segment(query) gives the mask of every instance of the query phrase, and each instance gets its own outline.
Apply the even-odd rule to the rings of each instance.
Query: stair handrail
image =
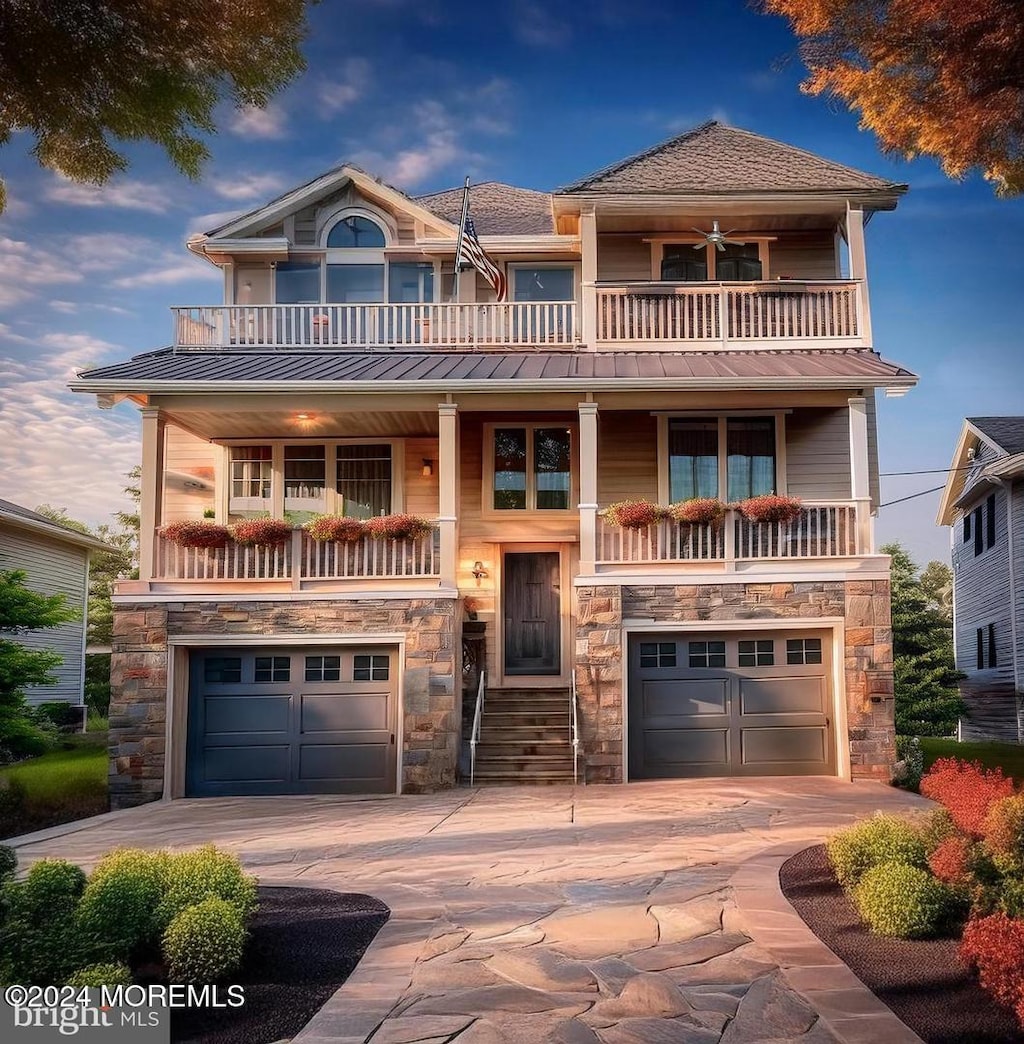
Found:
[[[476,747],[480,737],[483,710],[485,701],[486,679],[486,671],[481,669],[479,677],[473,722],[470,739],[471,767],[471,785],[475,784]]]
[[[572,671],[571,678],[570,727],[573,756],[573,773],[574,785],[578,784],[578,766],[579,732],[577,690],[575,670]]]

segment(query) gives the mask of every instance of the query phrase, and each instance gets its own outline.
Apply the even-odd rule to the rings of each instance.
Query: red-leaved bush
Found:
[[[1019,874],[1024,870],[1024,794],[1015,794],[992,803],[982,825],[986,849],[1004,873]]]
[[[433,523],[427,519],[407,514],[395,514],[391,515],[371,517],[365,521],[364,527],[367,534],[376,539],[406,539],[424,536],[433,529]]]
[[[733,505],[748,521],[756,523],[793,523],[800,515],[802,507],[800,498],[771,494],[765,494],[743,500]]]
[[[611,505],[604,511],[604,518],[610,525],[622,528],[633,529],[644,529],[656,524],[666,516],[666,510],[658,505],[643,499],[637,499],[618,502]]]
[[[930,770],[922,779],[920,787],[921,794],[938,802],[948,809],[955,825],[960,830],[975,837],[981,837],[986,814],[995,802],[1014,793],[1013,778],[1005,777],[999,768],[985,770],[979,762],[966,762],[951,757],[936,760]]]
[[[229,539],[228,528],[210,520],[190,520],[178,520],[160,528],[161,537],[182,547],[217,549],[227,546]]]
[[[967,963],[977,968],[980,985],[999,1002],[1016,1010],[1019,1018],[1024,1008],[1024,921],[1010,918],[1001,912],[990,916],[969,921],[964,930],[959,950],[961,958]]]
[[[313,540],[321,542],[335,542],[344,543],[353,542],[365,535],[365,527],[363,522],[356,518],[333,515],[319,515],[305,524],[304,528]]]
[[[719,525],[724,518],[726,507],[721,501],[713,498],[693,498],[670,505],[667,510],[669,515],[678,523],[690,525]]]
[[[928,858],[928,864],[934,876],[943,882],[955,887],[968,884],[971,878],[970,865],[971,846],[967,838],[960,835],[953,835],[941,841]]]
[[[231,534],[236,543],[243,546],[278,546],[290,540],[293,529],[292,524],[285,520],[262,517],[242,520],[231,527]]]

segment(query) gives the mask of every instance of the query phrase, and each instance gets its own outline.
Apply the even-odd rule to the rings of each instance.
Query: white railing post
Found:
[[[476,748],[479,741],[485,702],[486,671],[481,670],[478,685],[473,722],[470,739],[471,767],[470,783],[474,786],[475,778]]]
[[[573,781],[575,786],[579,783],[578,765],[579,741],[578,701],[576,677],[574,665],[571,677],[570,727],[573,758]]]
[[[736,511],[730,508],[726,512],[722,524],[724,528],[724,567],[726,571],[734,571],[737,557],[736,540],[737,523],[740,516]]]

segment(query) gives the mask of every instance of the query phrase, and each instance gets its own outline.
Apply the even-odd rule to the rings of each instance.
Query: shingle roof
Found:
[[[1010,455],[1024,453],[1024,416],[1002,416],[998,417],[970,417],[966,419]]]
[[[107,548],[106,544],[95,537],[59,523],[44,515],[7,500],[0,499],[0,522],[5,520],[14,524],[22,523],[34,530],[47,532],[55,538],[78,545],[95,549]]]
[[[913,384],[916,376],[869,350],[832,351],[644,352],[519,352],[429,351],[425,352],[265,351],[175,351],[170,348],[141,355],[125,362],[83,372],[71,388],[79,391],[173,389],[185,391],[203,385],[211,390],[232,385],[342,385],[363,390],[370,386],[416,385],[419,390],[444,383],[520,386],[528,382],[550,382],[553,388],[599,387],[606,383],[618,388],[700,384],[711,382],[757,386],[804,385],[821,382],[835,386],[857,385]]]
[[[471,186],[469,211],[478,235],[510,235],[553,234],[555,230],[549,193],[526,189],[499,182],[484,182]],[[416,201],[441,217],[455,224],[461,221],[464,189],[462,187],[416,197]]]
[[[740,129],[709,121],[701,126],[593,173],[561,189],[558,193],[710,193],[714,194],[767,191],[872,191],[903,192],[906,186],[828,160],[801,149]]]

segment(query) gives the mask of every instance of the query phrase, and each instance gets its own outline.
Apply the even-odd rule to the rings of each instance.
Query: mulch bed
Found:
[[[956,939],[902,940],[872,935],[862,923],[856,910],[838,884],[828,862],[824,846],[811,847],[788,860],[779,871],[782,892],[814,933],[847,964],[862,982],[928,1044],[1010,1044],[1024,1040],[1015,1018],[985,993],[958,956]]]
[[[280,887],[259,887],[260,909],[254,918],[242,968],[229,981],[245,987],[245,1004],[239,1008],[209,1009],[174,1009],[171,1014],[171,1040],[177,1044],[265,1044],[293,1037],[347,979],[390,914],[388,908],[378,900],[361,894],[344,894],[328,890]]]

